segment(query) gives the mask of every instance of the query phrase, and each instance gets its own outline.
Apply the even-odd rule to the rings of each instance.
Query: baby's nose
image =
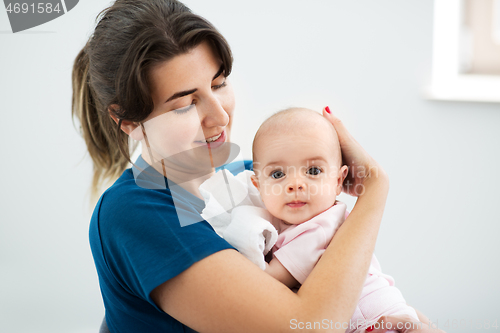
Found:
[[[296,180],[298,181],[290,182],[292,183],[288,184],[287,189],[289,192],[300,191],[301,191],[305,190],[306,186],[306,184],[305,183],[300,181],[301,180]]]

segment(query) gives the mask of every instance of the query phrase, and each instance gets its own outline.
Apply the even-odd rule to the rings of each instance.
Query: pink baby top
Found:
[[[277,219],[273,219],[273,224],[278,232],[278,239],[272,249],[273,254],[298,282],[302,284],[318,261],[338,229],[345,220],[348,214],[344,203],[337,201],[332,207],[309,220],[297,225],[291,225]],[[407,305],[401,293],[394,285],[394,280],[391,276],[382,273],[380,265],[374,254],[373,255],[366,280],[356,309],[346,331],[350,333],[363,332],[365,328],[372,325],[383,315],[397,315],[406,314],[418,320],[415,310]]]

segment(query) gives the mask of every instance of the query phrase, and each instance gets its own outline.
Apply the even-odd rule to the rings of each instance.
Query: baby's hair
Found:
[[[273,114],[264,121],[259,128],[254,138],[252,147],[253,161],[257,163],[258,159],[256,153],[258,141],[266,134],[273,132],[278,132],[281,134],[293,134],[296,130],[297,126],[304,126],[304,118],[298,117],[296,116],[301,115],[308,116],[307,119],[318,119],[319,122],[323,121],[331,127],[333,140],[335,140],[334,144],[339,145],[337,134],[332,124],[317,112],[306,108],[296,107],[289,107]],[[343,159],[339,156],[339,162]],[[340,148],[338,150],[340,153]]]

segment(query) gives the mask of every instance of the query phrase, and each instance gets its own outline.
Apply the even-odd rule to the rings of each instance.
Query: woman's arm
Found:
[[[356,305],[366,276],[376,236],[371,237],[370,232],[377,231],[379,223],[368,212],[368,208],[363,209],[357,204],[344,224],[339,230],[317,265],[296,294],[253,264],[235,250],[223,250],[201,260],[176,277],[157,287],[152,293],[153,300],[166,312],[178,320],[200,332],[282,332],[293,331],[293,324],[308,323],[326,323],[329,329],[317,326],[323,332],[346,331],[343,329],[335,330],[335,322],[348,323]],[[383,191],[367,191],[367,201],[370,195]],[[365,239],[364,243],[358,243],[358,239]],[[372,222],[376,227],[368,226]]]
[[[352,211],[309,276],[296,294],[253,264],[235,250],[224,250],[211,255],[193,265],[177,276],[156,288],[151,294],[154,301],[166,312],[178,320],[200,332],[280,332],[295,331],[310,323],[315,329],[305,331],[344,332],[346,327],[335,328],[335,323],[348,323],[356,306],[367,272],[373,251],[388,191],[388,179],[383,171],[349,134],[338,120],[325,114],[337,130],[343,152],[347,149],[348,157],[355,158],[357,164],[370,169],[379,168],[378,176],[368,174],[359,179],[355,179],[364,189]]]

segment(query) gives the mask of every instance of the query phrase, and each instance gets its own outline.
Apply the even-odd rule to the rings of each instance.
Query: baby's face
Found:
[[[258,160],[254,162],[254,170],[256,175],[252,178],[254,185],[259,189],[263,202],[271,214],[289,224],[299,224],[308,220],[326,210],[334,204],[336,197],[341,191],[342,183],[347,173],[347,167],[340,167],[339,152],[339,147],[331,142],[332,135],[325,135],[325,132],[313,127],[292,133],[280,134],[268,133],[264,134],[256,148]]]

